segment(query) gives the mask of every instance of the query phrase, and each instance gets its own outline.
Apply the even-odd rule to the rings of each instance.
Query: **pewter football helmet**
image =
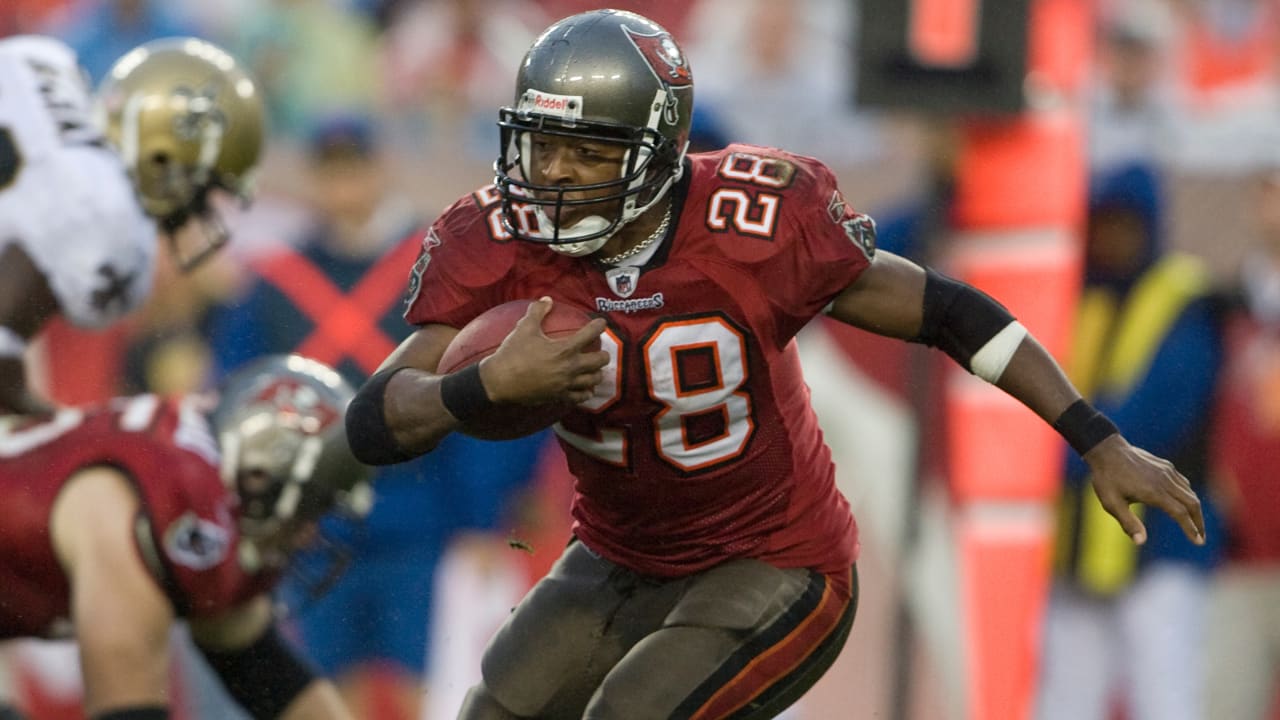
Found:
[[[343,415],[355,391],[333,369],[322,363],[296,355],[273,355],[259,360],[232,375],[224,384],[211,420],[221,450],[223,482],[239,497],[239,526],[244,539],[240,551],[241,562],[250,568],[285,565],[290,549],[286,535],[334,510],[362,517],[371,507],[370,468],[356,460],[347,444]]]
[[[500,155],[495,164],[496,182],[502,198],[502,228],[517,239],[548,244],[558,251],[578,257],[598,250],[617,230],[654,206],[681,176],[693,109],[693,83],[688,61],[670,34],[657,24],[635,13],[613,10],[596,10],[568,17],[552,25],[532,45],[521,64],[516,81],[515,106],[500,109]],[[531,137],[534,133],[573,137],[624,145],[626,149],[618,179],[589,185],[541,185],[532,166]],[[565,208],[618,200],[618,209],[609,217],[593,215],[562,228],[554,221]],[[608,190],[599,197],[567,198],[567,193]]]
[[[150,41],[121,56],[108,73],[97,91],[99,110],[107,136],[120,153],[138,191],[144,209],[170,237],[191,219],[201,221],[206,246],[185,257],[179,252],[178,262],[185,270],[193,267],[226,243],[228,234],[220,218],[209,206],[209,192],[218,187],[246,200],[249,196],[249,175],[259,159],[264,133],[264,110],[256,84],[227,52],[209,42],[188,36]]]

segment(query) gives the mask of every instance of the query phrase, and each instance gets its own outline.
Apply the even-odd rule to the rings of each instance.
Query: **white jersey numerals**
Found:
[[[663,407],[653,418],[651,428],[636,428],[636,442],[651,440],[659,457],[683,472],[697,472],[741,456],[756,428],[750,395],[743,390],[747,382],[746,339],[740,331],[718,316],[664,322],[652,333],[643,348],[642,361],[649,396]],[[593,437],[575,433],[558,424],[554,429],[564,442],[602,461],[619,466],[626,465],[628,457],[628,433],[621,428],[600,428]],[[605,380],[597,389],[596,396],[581,407],[599,413],[619,401],[623,374],[621,344],[610,331],[602,336],[603,348],[612,358],[605,370]],[[717,430],[710,433],[690,433],[691,423],[700,422]],[[687,369],[695,364],[699,369],[694,378]]]

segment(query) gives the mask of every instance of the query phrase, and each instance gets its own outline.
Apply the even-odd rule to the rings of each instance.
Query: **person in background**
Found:
[[[248,175],[257,163],[264,133],[261,102],[255,85],[230,56],[216,46],[193,38],[171,38],[142,45],[121,58],[92,98],[72,50],[52,37],[20,36],[0,41],[0,180],[0,412],[40,413],[50,410],[49,402],[29,391],[24,354],[28,344],[52,318],[61,317],[80,327],[106,327],[141,305],[150,294],[158,232],[166,237],[177,264],[187,270],[197,265],[224,244],[228,235],[212,205],[219,196],[248,197]]]
[[[1205,491],[1208,426],[1222,355],[1219,315],[1207,271],[1197,258],[1163,248],[1161,181],[1158,172],[1147,164],[1127,164],[1098,175],[1091,189],[1085,256],[1085,282],[1077,314],[1068,371],[1076,386],[1132,440],[1171,460],[1199,492],[1210,541],[1202,546],[1188,541],[1166,514],[1144,510],[1149,542],[1138,548],[1113,526],[1095,492],[1096,471],[1072,455],[1066,461],[1055,560],[1055,578],[1045,622],[1043,672],[1037,717],[1043,720],[1107,720],[1118,703],[1132,720],[1198,720],[1203,717],[1203,676],[1204,610],[1209,584],[1207,572],[1216,561],[1222,545],[1214,503]]]
[[[1166,0],[1128,0],[1101,14],[1101,26],[1098,37],[1097,82],[1093,83],[1088,108],[1088,163],[1095,172],[1104,172],[1137,162],[1150,163],[1163,168],[1176,159],[1173,154],[1180,149],[1178,140],[1186,130],[1187,120],[1175,97],[1171,68],[1177,65],[1171,58],[1177,27]]]
[[[350,549],[350,566],[325,595],[312,599],[286,579],[281,595],[292,612],[301,640],[361,718],[418,720],[430,670],[427,665],[433,581],[439,560],[458,532],[494,530],[500,525],[517,492],[528,480],[547,437],[538,436],[507,444],[487,443],[458,435],[432,456],[379,470],[373,483],[378,493],[371,513],[357,522],[343,517],[327,518],[322,525],[323,534]],[[291,351],[335,365],[351,382],[362,382],[410,331],[402,316],[402,286],[423,243],[418,220],[405,198],[391,188],[379,128],[371,118],[359,113],[335,113],[318,118],[308,137],[309,198],[315,219],[304,236],[256,259],[249,267],[251,281],[241,296],[213,310],[207,324],[216,364],[224,373],[265,354]],[[299,562],[305,568],[313,558],[305,552]]]
[[[1171,464],[1134,446],[1075,389],[1049,354],[1004,307],[972,287],[875,247],[874,220],[854,209],[822,161],[773,148],[734,143],[714,153],[686,154],[695,91],[693,71],[678,42],[660,26],[634,13],[599,9],[559,20],[539,35],[518,67],[512,105],[500,109],[495,183],[458,198],[431,226],[411,278],[407,319],[418,327],[362,386],[346,415],[353,451],[370,464],[392,464],[435,452],[445,439],[522,406],[562,403],[571,407],[554,428],[575,478],[573,540],[492,638],[481,662],[483,679],[472,688],[459,717],[466,720],[775,717],[802,696],[829,668],[846,642],[857,605],[858,527],[842,494],[799,365],[796,335],[819,314],[884,335],[939,347],[963,366],[1016,398],[1057,429],[1090,466],[1103,503],[1134,542],[1142,544],[1148,533],[1128,503],[1145,501],[1176,519],[1189,539],[1205,542],[1199,500]],[[436,373],[442,354],[466,324],[493,306],[520,298],[534,301],[492,356],[445,376]],[[597,314],[569,338],[550,339],[540,327],[555,303]]]
[[[1212,470],[1226,525],[1226,561],[1216,575],[1210,594],[1205,656],[1208,673],[1206,718],[1258,720],[1275,717],[1275,692],[1280,676],[1280,513],[1280,383],[1280,170],[1272,166],[1263,173],[1254,202],[1260,238],[1245,254],[1227,310],[1226,355],[1219,399],[1213,422]]]
[[[367,509],[367,469],[351,456],[341,419],[353,391],[332,368],[296,356],[273,356],[230,377],[215,396],[200,394],[165,400],[152,394],[122,397],[98,406],[62,410],[45,418],[0,417],[0,496],[6,508],[23,508],[0,516],[0,638],[72,638],[78,643],[85,689],[84,710],[89,720],[166,720],[169,716],[169,643],[171,626],[185,620],[199,648],[235,700],[255,718],[343,720],[351,717],[333,687],[281,638],[268,594],[321,514],[338,507],[357,514]],[[22,718],[17,708],[8,708],[9,718]]]
[[[372,109],[382,94],[383,73],[378,63],[379,32],[370,18],[344,4],[324,0],[271,0],[249,3],[237,18],[227,44],[262,84],[267,111],[275,139],[302,144],[311,123],[317,117],[347,108]]]

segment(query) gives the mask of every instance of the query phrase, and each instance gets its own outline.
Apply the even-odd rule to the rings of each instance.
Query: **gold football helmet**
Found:
[[[189,36],[150,41],[130,51],[114,64],[97,91],[100,118],[107,135],[120,154],[136,186],[143,207],[169,237],[179,265],[188,271],[227,242],[228,232],[209,202],[210,190],[222,189],[248,202],[250,174],[259,159],[264,135],[263,101],[254,82],[232,56],[212,43]],[[205,245],[191,253],[178,248],[176,232],[194,218],[201,222]]]

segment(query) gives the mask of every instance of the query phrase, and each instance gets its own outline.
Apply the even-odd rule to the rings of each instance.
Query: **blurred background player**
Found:
[[[1136,548],[1103,511],[1090,484],[1090,469],[1073,454],[1067,459],[1056,546],[1056,578],[1047,613],[1039,716],[1043,719],[1106,720],[1117,705],[1133,720],[1197,719],[1203,717],[1204,608],[1209,586],[1208,573],[1222,548],[1222,535],[1206,481],[1208,425],[1221,359],[1221,328],[1208,272],[1195,257],[1166,250],[1161,218],[1163,188],[1155,168],[1141,163],[1118,165],[1097,176],[1090,199],[1085,256],[1085,286],[1077,313],[1069,371],[1076,385],[1133,440],[1171,460],[1201,494],[1209,541],[1201,547],[1190,543],[1167,516],[1147,510],[1148,543]]]
[[[56,315],[84,327],[103,327],[143,304],[151,288],[157,230],[167,236],[181,266],[193,267],[226,241],[226,232],[211,204],[217,192],[245,197],[249,172],[258,160],[263,130],[260,102],[254,85],[229,55],[210,43],[192,38],[168,39],[141,46],[120,59],[98,91],[101,116],[96,116],[84,77],[70,48],[47,37],[23,36],[0,41],[0,91],[6,99],[0,107],[0,408],[9,412],[42,412],[50,406],[28,390],[24,357],[28,342]]]
[[[420,719],[430,669],[425,665],[431,640],[431,611],[437,566],[448,545],[463,531],[494,531],[506,520],[520,489],[527,485],[549,437],[542,434],[510,443],[484,442],[456,434],[435,453],[409,463],[379,469],[374,481],[378,496],[369,516],[358,521],[342,516],[324,519],[323,533],[351,550],[351,566],[329,591],[315,599],[286,578],[281,592],[305,647],[337,685],[358,717],[385,720]],[[391,191],[379,130],[368,115],[336,112],[317,119],[308,139],[306,187],[311,222],[302,234],[253,259],[244,291],[213,311],[207,323],[216,364],[225,373],[268,353],[293,352],[336,366],[350,382],[363,382],[411,329],[403,319],[403,285],[423,243],[423,232],[413,232],[420,221],[406,197]],[[304,553],[299,562],[303,567],[316,559]]]
[[[177,620],[187,621],[198,646],[237,701],[255,718],[349,718],[332,685],[313,674],[308,661],[291,649],[275,627],[269,592],[285,570],[291,553],[307,539],[320,515],[338,507],[357,514],[368,508],[367,470],[352,458],[342,427],[342,414],[353,392],[330,367],[294,356],[272,356],[229,378],[215,400],[203,394],[168,400],[152,395],[122,397],[99,407],[61,410],[48,418],[5,417],[0,422],[0,489],[9,512],[0,521],[0,581],[6,601],[0,605],[0,637],[72,637],[78,642],[86,689],[84,710],[90,720],[163,720],[169,718],[169,630]]]
[[[1280,407],[1280,172],[1273,166],[1263,171],[1253,196],[1258,235],[1241,264],[1231,295],[1226,322],[1225,359],[1218,405],[1214,418],[1213,478],[1226,525],[1226,561],[1215,576],[1210,596],[1205,655],[1208,677],[1206,718],[1233,718],[1259,720],[1275,716],[1278,683],[1280,679],[1280,514]]]

